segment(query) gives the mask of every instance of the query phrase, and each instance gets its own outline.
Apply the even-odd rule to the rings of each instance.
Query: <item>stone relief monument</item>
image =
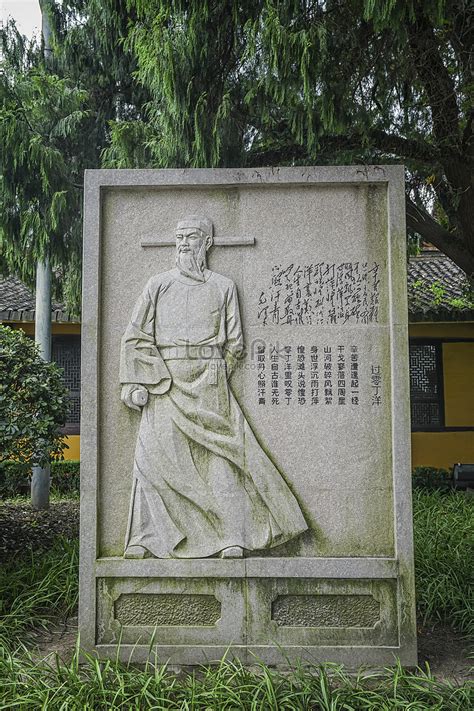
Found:
[[[270,664],[337,662],[350,666],[417,663],[413,572],[404,201],[404,172],[401,165],[265,169],[87,171],[85,189],[83,335],[82,350],[80,643],[101,656],[143,662],[153,653],[161,661],[181,665],[208,663],[229,655],[251,664],[256,657]]]
[[[242,557],[244,552],[275,547],[293,538],[308,528],[297,501],[283,478],[257,441],[228,384],[228,379],[244,348],[242,329],[236,287],[231,280],[207,269],[206,254],[213,242],[213,224],[207,217],[191,216],[178,222],[176,234],[176,268],[151,278],[139,299],[122,340],[120,374],[123,401],[131,410],[143,409],[135,453],[132,500],[124,554],[126,558],[142,558],[149,554],[158,558],[199,558],[219,554],[224,558]]]

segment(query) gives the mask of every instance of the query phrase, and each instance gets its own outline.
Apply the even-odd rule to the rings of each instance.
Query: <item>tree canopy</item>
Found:
[[[58,297],[65,298],[67,309],[74,314],[80,312],[80,284],[82,229],[83,169],[100,167],[101,153],[109,141],[109,121],[137,118],[134,91],[140,96],[145,92],[133,79],[134,59],[120,46],[121,26],[120,3],[109,0],[72,0],[59,3],[54,0],[41,0],[42,10],[49,13],[52,32],[52,48],[45,60],[41,44],[34,41],[27,43],[11,22],[0,32],[3,58],[0,81],[0,270],[18,274],[26,284],[33,285],[36,261],[50,257]],[[107,32],[102,32],[105,17]]]
[[[472,277],[474,273],[473,124],[473,80],[474,10],[470,3],[458,0],[263,0],[128,0],[127,9],[135,14],[124,35],[124,47],[135,55],[138,64],[137,77],[151,95],[142,125],[119,122],[112,127],[111,146],[104,154],[106,165],[140,165],[133,136],[141,141],[141,157],[145,166],[213,166],[404,162],[407,168],[407,226],[446,253]]]
[[[82,145],[86,143],[86,125],[90,114],[86,107],[87,93],[69,80],[48,72],[42,64],[39,53],[34,51],[27,57],[20,39],[11,27],[9,52],[3,62],[3,71],[0,77],[0,238],[2,270],[19,274],[26,283],[33,282],[36,262],[50,257],[52,266],[63,279],[71,269],[75,271],[80,260],[81,244],[81,214],[83,171],[84,165]]]

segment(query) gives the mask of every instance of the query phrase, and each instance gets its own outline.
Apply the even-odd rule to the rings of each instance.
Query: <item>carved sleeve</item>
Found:
[[[162,394],[168,391],[171,385],[171,377],[168,369],[156,345],[154,331],[156,306],[159,290],[149,282],[136,303],[129,323],[121,341],[120,380],[122,384],[136,384],[144,386],[151,394]]]
[[[227,365],[227,369],[229,374],[234,368],[237,361],[242,354],[244,347],[242,328],[239,307],[236,285],[233,283],[227,294],[226,303],[226,342],[224,348],[224,357]]]

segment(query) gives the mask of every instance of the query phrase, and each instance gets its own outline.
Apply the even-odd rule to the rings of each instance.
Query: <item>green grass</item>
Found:
[[[318,709],[330,711],[358,709],[410,709],[417,711],[428,709],[467,711],[474,700],[472,688],[437,681],[427,672],[411,673],[399,667],[350,677],[342,668],[332,665],[308,669],[296,668],[292,672],[283,674],[262,665],[251,671],[238,663],[223,661],[219,666],[203,668],[191,674],[176,675],[162,665],[147,664],[143,670],[111,661],[101,662],[90,656],[80,665],[78,650],[69,664],[38,662],[25,652],[21,656],[7,653],[0,655],[0,709],[39,709],[73,711],[99,711],[103,709],[159,709],[246,710],[274,710]]]
[[[474,635],[474,498],[457,493],[425,492],[414,490],[413,496],[415,557],[416,591],[418,616],[424,623],[442,621],[448,622],[457,629],[469,635]]]
[[[262,665],[250,670],[230,661],[224,661],[217,667],[203,668],[192,674],[177,675],[163,665],[150,663],[140,669],[113,661],[99,661],[92,656],[79,657],[79,647],[70,663],[65,664],[58,659],[40,660],[22,644],[29,629],[74,614],[77,606],[77,543],[59,539],[54,548],[46,553],[35,553],[3,567],[0,573],[0,709],[44,709],[48,711],[100,711],[104,709],[166,709],[227,710],[306,709],[335,711],[403,709],[421,711],[426,709],[464,711],[474,707],[474,689],[469,683],[459,686],[433,679],[428,669],[412,673],[399,667],[350,677],[341,667],[330,665],[310,669],[296,668],[288,673],[279,673]],[[417,596],[419,613],[425,622],[446,621],[466,632],[472,631],[472,600],[469,596],[469,579],[473,565],[469,542],[473,537],[473,500],[461,495],[414,491],[414,508]]]
[[[21,638],[28,628],[44,626],[53,621],[64,619],[76,612],[78,600],[78,542],[59,538],[53,548],[45,552],[33,552],[29,555],[13,561],[8,565],[0,566],[0,639],[14,641]]]

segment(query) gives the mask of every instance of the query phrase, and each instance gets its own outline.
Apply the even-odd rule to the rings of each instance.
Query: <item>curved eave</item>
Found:
[[[463,322],[474,321],[474,309],[460,309],[454,310],[451,308],[438,308],[424,311],[420,310],[419,311],[409,312],[409,323],[426,322]]]
[[[35,310],[22,309],[22,310],[7,309],[0,312],[0,322],[15,322],[34,323],[35,319]],[[61,310],[53,310],[51,315],[52,317],[52,322],[57,323],[80,323],[80,320],[71,318]]]

